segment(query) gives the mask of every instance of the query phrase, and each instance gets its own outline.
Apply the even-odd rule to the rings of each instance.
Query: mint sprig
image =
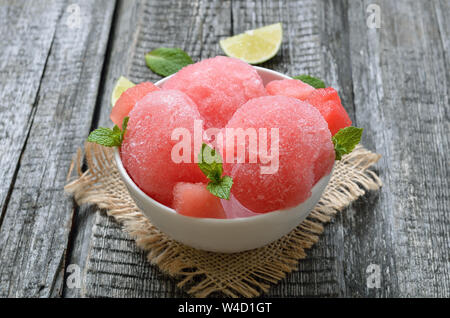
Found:
[[[162,76],[168,76],[173,74],[177,72],[182,68],[188,65],[193,63],[193,61],[187,53],[181,49],[177,48],[159,48],[150,52],[145,55],[146,65],[154,72]]]
[[[363,133],[363,128],[359,128],[351,126],[339,130],[332,138],[332,141],[334,145],[335,150],[336,160],[341,160],[343,155],[351,153],[360,141]]]
[[[233,181],[231,177],[227,176],[223,176],[220,182],[209,182],[207,186],[207,189],[214,195],[222,199],[225,199],[229,201],[231,188],[233,184]]]
[[[324,82],[321,80],[317,78],[313,77],[309,75],[300,75],[298,76],[294,76],[293,78],[301,81],[317,89],[326,87]]]
[[[108,128],[100,127],[90,133],[87,140],[89,142],[93,142],[103,146],[110,147],[121,147],[126,131],[129,117],[124,117],[121,130],[116,124],[112,129]]]
[[[233,184],[233,179],[229,176],[222,176],[223,172],[222,159],[220,155],[216,150],[211,148],[207,144],[203,143],[201,151],[198,157],[199,160],[198,165],[200,169],[210,181],[207,185],[208,191],[219,198],[229,200],[231,188]]]

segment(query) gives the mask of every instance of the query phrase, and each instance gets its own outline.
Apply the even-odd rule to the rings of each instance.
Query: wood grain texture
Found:
[[[64,195],[63,188],[73,154],[88,134],[95,105],[114,6],[114,1],[83,1],[76,2],[80,9],[80,25],[67,23],[71,12],[67,11],[69,4],[63,1],[25,2],[22,9],[8,5],[4,15],[14,25],[15,21],[32,21],[36,25],[12,27],[18,39],[23,32],[24,40],[19,40],[18,47],[11,43],[4,44],[12,50],[16,50],[17,60],[8,58],[8,64],[1,67],[4,72],[9,72],[12,83],[18,82],[17,90],[1,91],[12,99],[9,112],[14,117],[14,109],[20,114],[22,109],[29,109],[28,119],[16,119],[30,131],[20,133],[27,135],[25,139],[12,135],[11,140],[23,143],[19,160],[15,163],[19,168],[13,181],[8,200],[3,206],[4,215],[0,230],[0,297],[44,297],[61,295],[65,260],[73,212],[72,201]],[[16,127],[8,127],[10,132],[15,135]],[[29,66],[35,59],[38,65]]]
[[[388,273],[392,269],[391,258],[385,259],[384,255],[393,255],[389,237],[390,233],[389,223],[384,221],[374,213],[379,201],[379,192],[375,193],[369,193],[363,198],[357,201],[339,216],[330,231],[333,231],[331,240],[338,239],[339,243],[335,251],[336,263],[341,265],[335,276],[340,289],[339,296],[348,297],[380,297],[393,296],[397,290],[396,281],[388,277],[384,277],[383,284],[378,288],[368,289],[366,282],[368,275],[366,271],[370,264],[378,265]],[[323,67],[324,71],[324,77],[327,83],[338,90],[343,104],[350,116],[355,126],[367,128],[358,121],[355,112],[356,105],[354,99],[352,65],[350,53],[350,31],[356,27],[354,22],[349,20],[349,1],[326,1],[319,1],[321,15],[320,22]],[[365,10],[354,18],[365,25],[367,16]],[[363,144],[372,150],[376,150],[372,144],[364,141]]]
[[[349,0],[350,51],[356,122],[366,129],[362,142],[383,156],[378,166],[384,183],[378,203],[370,211],[368,206],[361,207],[364,215],[372,218],[365,222],[358,216],[353,226],[348,227],[348,232],[361,231],[361,237],[346,248],[354,258],[364,256],[367,262],[374,262],[382,267],[382,284],[391,287],[383,289],[382,296],[433,296],[448,297],[450,262],[448,245],[450,232],[449,223],[449,132],[448,102],[449,74],[448,61],[443,36],[449,30],[441,30],[442,25],[436,17],[436,13],[449,14],[449,3],[444,1],[428,3],[412,1],[380,1],[382,23],[380,29],[369,29],[362,18],[370,1],[354,2]],[[359,289],[358,295],[366,296],[369,292]]]
[[[0,29],[2,50],[0,50],[0,144],[0,177],[2,181],[0,188],[0,204],[3,208],[0,212],[0,225],[5,212],[6,202],[11,191],[11,187],[19,167],[18,162],[28,135],[38,100],[38,95],[44,70],[48,61],[48,56],[52,46],[57,23],[62,9],[61,3],[56,3],[49,11],[42,5],[35,5],[28,1],[16,1],[12,3],[0,2]],[[31,18],[37,16],[41,17],[43,21]]]
[[[144,54],[157,47],[182,47],[197,61],[222,53],[218,44],[220,39],[257,27],[278,22],[283,22],[284,42],[278,55],[263,66],[291,75],[306,73],[320,77],[338,90],[344,105],[355,125],[365,128],[363,145],[383,155],[377,169],[385,184],[380,192],[368,194],[335,218],[295,272],[273,287],[266,296],[279,297],[331,296],[344,297],[450,297],[450,206],[449,168],[450,110],[449,103],[450,63],[449,50],[450,28],[450,2],[445,0],[420,1],[410,0],[379,0],[382,21],[380,30],[367,27],[368,6],[376,2],[365,0],[263,0],[191,1],[119,0],[116,7],[113,1],[0,1],[0,111],[0,176],[3,181],[0,187],[0,296],[129,297],[186,297],[186,293],[176,287],[176,281],[149,264],[144,255],[114,221],[92,207],[74,207],[71,200],[63,195],[62,189],[70,160],[77,147],[82,145],[90,128],[109,125],[110,95],[116,79],[122,74],[137,82],[161,79],[145,66]],[[68,264],[78,264],[82,270],[82,288],[71,289],[64,285],[64,272]],[[83,22],[81,29],[69,29],[67,6],[74,2],[80,5]],[[372,263],[381,267],[381,288],[367,288],[367,268]]]

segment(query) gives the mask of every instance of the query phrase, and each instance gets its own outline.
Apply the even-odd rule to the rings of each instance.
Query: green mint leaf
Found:
[[[199,161],[198,165],[201,170],[210,181],[216,182],[220,181],[223,172],[222,161],[220,154],[206,144],[203,142],[201,152],[198,157]]]
[[[362,136],[363,130],[362,128],[359,128],[351,126],[339,130],[332,138],[333,143],[335,148],[336,160],[341,160],[343,155],[351,153],[360,141]]]
[[[91,132],[87,140],[88,142],[92,142],[108,147],[121,147],[126,130],[129,117],[125,117],[122,125],[123,129],[121,130],[116,124],[112,129],[108,128],[101,127]]]
[[[203,143],[201,151],[198,157],[199,160],[198,165],[200,169],[210,181],[207,186],[208,191],[209,191],[214,195],[222,199],[229,199],[231,187],[233,183],[232,177],[226,176],[222,176],[223,172],[222,159],[220,155],[216,150],[211,148],[207,144]]]
[[[90,134],[87,140],[89,142],[93,142],[99,144],[103,146],[110,147],[120,146],[121,145],[120,134],[116,133],[113,129],[100,127],[92,132]]]
[[[121,138],[120,137],[121,141],[121,145],[122,144],[126,131],[129,119],[129,117],[127,116],[125,117],[124,117],[122,125]]]
[[[116,125],[114,125],[113,130],[112,130],[114,134],[116,134],[120,135],[121,133],[121,132],[120,128]]]
[[[301,75],[299,76],[294,76],[293,78],[301,81],[317,89],[320,88],[324,88],[326,87],[324,82],[321,80],[308,75]]]
[[[224,199],[229,200],[230,196],[230,193],[233,182],[232,178],[228,176],[224,176],[221,180],[220,182],[209,182],[207,186],[207,189],[214,195],[222,199]]]
[[[188,65],[193,63],[191,57],[185,52],[181,49],[177,48],[158,48],[146,54],[145,58],[147,66],[154,72],[162,76],[168,76],[173,74],[177,72],[182,68]]]

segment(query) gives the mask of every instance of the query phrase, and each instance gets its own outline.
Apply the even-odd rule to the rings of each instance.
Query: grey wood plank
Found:
[[[368,194],[356,202],[340,215],[337,221],[338,225],[333,236],[339,238],[340,242],[337,250],[336,258],[341,267],[338,278],[340,289],[340,296],[347,297],[377,297],[396,296],[398,289],[395,278],[395,269],[392,261],[393,249],[390,243],[391,224],[385,221],[376,210],[379,203],[379,192]],[[351,32],[358,33],[362,32],[354,22],[349,20],[349,1],[326,1],[318,1],[321,8],[321,30],[322,56],[326,83],[338,90],[343,104],[350,115],[354,125],[366,128],[364,124],[360,123],[355,113],[355,108],[361,105],[355,105],[354,99],[352,65],[350,50]],[[381,288],[367,288],[367,282],[368,274],[366,270],[371,263],[377,265],[387,273],[393,273],[391,278],[386,273]],[[368,15],[364,9],[354,18],[365,24]],[[372,143],[363,140],[364,145],[370,149],[375,150]],[[330,231],[335,230],[331,226]],[[366,130],[366,134],[371,133]]]
[[[117,11],[117,17],[108,66],[106,73],[99,117],[99,126],[111,126],[109,118],[111,108],[110,101],[111,92],[118,77],[123,74],[135,82],[158,81],[161,77],[151,72],[145,65],[144,55],[151,50],[160,47],[181,47],[197,61],[220,53],[218,39],[229,36],[231,28],[230,21],[230,1],[120,1]],[[93,220],[94,225],[90,234],[81,234],[71,256],[72,262],[79,262],[83,270],[83,283],[80,292],[67,291],[64,296],[71,297],[78,296],[91,297],[187,297],[185,293],[176,287],[176,281],[166,276],[148,262],[143,252],[138,250],[133,242],[113,220],[98,212]]]
[[[127,74],[127,68],[136,42],[135,35],[137,29],[139,12],[141,5],[141,1],[127,0],[117,2],[110,32],[110,38],[105,57],[105,61],[103,75],[99,88],[99,107],[94,115],[94,120],[91,127],[97,126],[99,120],[101,108],[108,109],[109,102],[104,96],[110,95],[115,83],[114,82],[119,75]],[[92,250],[93,228],[98,221],[100,211],[95,206],[83,206],[77,208],[79,212],[74,215],[70,246],[68,252],[66,268],[72,264],[77,266],[82,270],[83,278],[81,281],[80,287],[64,285],[62,296],[67,298],[80,297],[86,294],[85,289],[86,281],[85,277],[86,273],[86,262]],[[100,119],[103,126],[109,126],[106,117]],[[106,87],[109,91],[104,91]]]
[[[442,0],[435,0],[432,2],[434,9],[435,17],[438,24],[438,31],[441,39],[444,52],[444,56],[447,68],[448,69],[449,60],[450,58],[449,54],[450,38],[450,24],[449,20],[444,17],[448,17],[450,4],[449,6],[448,1]],[[448,77],[447,80],[448,82]]]
[[[448,53],[443,35],[448,34],[448,26],[436,15],[449,16],[449,3],[445,1],[423,2],[403,1],[379,1],[382,21],[381,29],[369,29],[361,16],[365,15],[370,1],[349,1],[350,50],[356,122],[366,129],[363,140],[365,144],[383,155],[378,167],[385,184],[373,212],[364,206],[353,221],[349,220],[345,240],[349,244],[346,248],[355,263],[349,264],[346,279],[351,280],[354,276],[353,272],[361,272],[365,263],[372,262],[381,266],[383,295],[409,297],[427,296],[448,297],[450,262],[448,245],[450,233],[449,223],[449,139],[450,133],[448,93],[449,83]],[[371,295],[370,291],[357,287],[357,295],[364,296]],[[359,237],[354,236],[355,231]]]
[[[73,154],[86,138],[91,126],[110,28],[115,2],[106,0],[96,1],[67,1],[25,2],[34,9],[18,10],[8,2],[5,16],[22,21],[33,21],[31,26],[13,28],[14,32],[22,32],[27,42],[27,33],[31,32],[31,41],[27,45],[20,40],[17,47],[12,43],[6,43],[9,50],[17,50],[18,60],[8,59],[8,64],[15,62],[19,73],[16,80],[11,70],[16,66],[1,67],[12,74],[11,79],[19,83],[17,91],[6,91],[12,99],[18,98],[17,110],[21,107],[22,94],[31,96],[33,109],[28,120],[29,132],[21,152],[18,171],[11,189],[9,200],[4,206],[4,215],[0,230],[0,297],[40,297],[59,296],[62,291],[66,252],[74,209],[72,201],[64,195],[63,188]],[[36,66],[28,65],[27,53],[46,56],[37,80],[32,72]],[[73,13],[68,10],[70,4],[78,5],[80,16],[79,24],[71,19]],[[31,92],[27,91],[28,76],[32,79]],[[39,30],[48,23],[52,26]],[[25,100],[24,107],[31,107]],[[40,32],[46,33],[41,40]],[[13,133],[15,128],[8,126]]]
[[[2,48],[0,52],[0,114],[0,149],[0,178],[2,182],[0,186],[0,225],[4,214],[5,204],[10,194],[12,184],[18,168],[18,162],[24,145],[26,141],[38,98],[41,80],[53,42],[57,22],[62,10],[62,2],[57,2],[47,9],[43,3],[33,4],[29,1],[21,1],[9,2],[1,1],[0,6],[0,41]],[[43,21],[35,19],[31,17],[41,17]]]
[[[156,297],[160,298],[171,297],[182,297],[186,296],[182,291],[176,287],[176,281],[160,272],[156,267],[150,265],[146,258],[145,253],[137,248],[134,240],[129,237],[114,220],[98,213],[93,230],[90,250],[86,263],[84,281],[84,285],[79,296],[86,297],[131,297],[135,298],[148,297]]]

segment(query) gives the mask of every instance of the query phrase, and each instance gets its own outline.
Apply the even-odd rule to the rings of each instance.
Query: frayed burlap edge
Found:
[[[271,284],[275,284],[289,273],[297,269],[298,261],[306,257],[305,250],[318,241],[319,236],[323,231],[323,224],[329,222],[331,217],[369,190],[377,190],[382,184],[377,175],[369,168],[379,160],[380,155],[371,152],[361,146],[357,147],[353,152],[336,163],[331,180],[320,201],[306,220],[290,233],[277,241],[259,249],[233,254],[225,254],[202,251],[188,247],[171,239],[152,225],[136,206],[121,179],[115,165],[112,149],[89,143],[85,145],[85,155],[88,168],[84,173],[81,166],[83,157],[81,149],[79,149],[70,169],[69,178],[76,169],[77,178],[66,185],[65,191],[72,194],[78,204],[95,204],[123,225],[124,230],[135,239],[137,245],[147,252],[148,260],[170,276],[180,279],[178,285],[190,294],[197,297],[206,297],[212,294],[219,294],[230,297],[255,297],[268,290]]]

